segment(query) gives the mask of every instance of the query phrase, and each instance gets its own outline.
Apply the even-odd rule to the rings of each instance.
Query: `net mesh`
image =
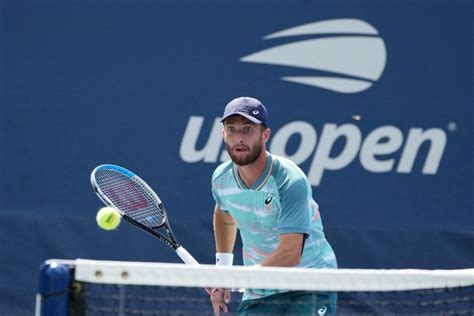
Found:
[[[153,194],[151,193],[149,188],[138,180],[130,178],[126,175],[114,169],[105,169],[100,169],[95,172],[95,180],[97,185],[100,190],[114,205],[117,208],[132,218],[145,225],[151,227],[161,226],[164,221],[164,215],[160,207],[160,201],[157,201]]]
[[[337,304],[334,312],[326,314],[326,310],[315,309],[314,313],[300,315],[474,315],[474,269],[456,270],[350,270],[346,269],[334,270],[322,270],[274,268],[220,267],[206,265],[198,266],[187,266],[180,264],[158,264],[144,263],[88,261],[78,260],[70,265],[73,278],[71,283],[70,306],[73,315],[214,315],[208,294],[204,291],[203,287],[234,288],[260,288],[289,289],[303,295],[310,293],[322,294],[337,293]],[[233,291],[228,315],[236,315],[243,293]],[[271,310],[278,310],[278,305],[285,306],[289,303],[285,297],[271,300]],[[308,300],[293,300],[291,304],[308,305]],[[275,312],[251,313],[251,315],[275,315]],[[294,315],[288,312],[283,315]]]
[[[89,283],[80,283],[84,304],[75,310],[86,315],[213,315],[212,309],[209,298],[206,293],[197,288],[179,287],[117,285],[101,285]],[[473,293],[472,288],[458,287],[458,288],[435,290],[423,290],[376,292],[338,292],[337,315],[473,315],[474,311],[472,305]],[[230,312],[225,315],[237,315],[237,311],[241,298],[241,294],[233,292],[231,298],[231,302],[228,307]],[[273,304],[286,304],[284,300],[273,302]],[[261,315],[273,315],[269,313],[257,313]]]

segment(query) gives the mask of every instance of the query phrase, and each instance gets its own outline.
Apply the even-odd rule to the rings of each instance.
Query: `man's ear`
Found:
[[[265,128],[265,129],[262,135],[264,142],[266,143],[269,139],[271,135],[271,129],[269,128]]]

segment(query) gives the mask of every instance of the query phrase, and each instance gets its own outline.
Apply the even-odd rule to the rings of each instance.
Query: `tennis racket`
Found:
[[[91,172],[91,183],[96,193],[105,205],[113,207],[118,210],[124,220],[133,225],[156,237],[166,245],[175,251],[184,263],[197,265],[198,263],[186,249],[178,243],[172,231],[168,221],[166,209],[158,196],[142,179],[132,172],[122,167],[110,164],[105,164],[97,167]]]

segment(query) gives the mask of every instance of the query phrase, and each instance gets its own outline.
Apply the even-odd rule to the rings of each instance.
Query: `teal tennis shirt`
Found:
[[[336,268],[337,264],[335,255],[324,234],[318,204],[313,200],[311,186],[304,173],[298,166],[288,159],[267,153],[268,157],[265,169],[261,176],[251,187],[247,187],[240,177],[236,167],[230,160],[217,167],[212,176],[212,192],[218,208],[225,212],[229,212],[235,220],[240,233],[243,245],[243,255],[244,265],[252,265],[259,264],[277,248],[280,234],[301,233],[306,235],[301,261],[298,267],[311,268]],[[259,298],[280,292],[285,290],[245,290],[243,300]]]

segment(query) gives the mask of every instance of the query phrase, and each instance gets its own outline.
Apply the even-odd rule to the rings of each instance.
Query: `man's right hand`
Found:
[[[213,289],[210,296],[215,316],[220,316],[221,310],[221,308],[224,312],[228,312],[227,304],[230,302],[231,292],[230,290],[222,289]]]

